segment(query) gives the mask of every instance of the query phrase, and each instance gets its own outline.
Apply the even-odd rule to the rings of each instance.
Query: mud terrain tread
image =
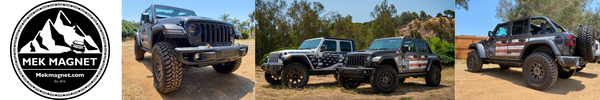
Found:
[[[534,52],[526,58],[524,63],[523,66],[523,72],[522,70],[523,77],[525,80],[528,86],[534,89],[540,90],[544,90],[549,88],[555,84],[557,80],[558,76],[558,65],[554,59],[554,58],[547,54],[542,52]],[[545,74],[544,78],[542,81],[542,83],[537,84],[533,83],[534,81],[530,79],[529,80],[528,71],[529,67],[528,66],[533,62],[532,60],[536,58],[539,58],[543,64],[541,65],[548,65],[544,68],[548,70],[547,71]]]
[[[371,76],[369,80],[370,80],[371,87],[375,90],[379,92],[384,93],[386,94],[391,93],[395,90],[398,85],[398,80],[396,79],[399,79],[397,73],[391,66],[387,65],[380,65],[376,70],[374,74]],[[392,74],[391,87],[387,88],[384,88],[378,84],[376,80],[378,77],[380,73],[381,75],[382,71],[391,71]]]
[[[441,81],[441,72],[440,68],[436,65],[432,65],[430,71],[427,73],[425,77],[426,83],[429,86],[439,86],[439,85]],[[437,81],[433,78],[434,76],[432,75],[436,74],[436,76],[438,75],[440,76],[436,77],[440,79],[436,82]]]
[[[467,63],[468,71],[473,72],[478,72],[482,69],[483,61],[480,57],[479,59],[479,53],[478,55],[477,51],[472,51],[468,53]],[[473,65],[470,69],[469,67],[470,67],[469,65],[470,57],[474,57],[475,62],[474,63],[474,67]]]
[[[577,55],[584,57],[585,61],[595,61],[594,56],[594,49],[595,41],[594,30],[593,26],[587,25],[586,26],[582,26],[578,31],[578,36],[576,40],[576,46],[577,50],[580,54]]]
[[[139,45],[139,42],[136,38],[135,40],[134,47],[135,59],[138,60],[142,60],[144,57],[145,52],[146,51],[142,50],[141,45]]]
[[[278,79],[280,80],[277,80],[273,78],[272,79],[272,74],[266,72],[264,73],[265,77],[264,75],[266,81],[271,85],[281,85],[281,78]]]
[[[173,91],[179,88],[181,84],[182,78],[182,71],[183,73],[182,63],[178,61],[177,60],[175,56],[175,51],[174,50],[175,46],[169,43],[165,42],[159,42],[154,45],[154,50],[158,50],[159,54],[155,55],[160,57],[160,58],[163,63],[163,70],[166,72],[163,72],[164,74],[162,83],[164,83],[164,85],[158,87],[159,92],[164,93],[168,93]],[[153,56],[155,56],[154,53]]]
[[[227,62],[226,65],[212,65],[215,70],[220,73],[226,74],[231,73],[237,70],[241,65],[242,59],[240,58],[236,60],[231,62]]]
[[[340,84],[340,85],[346,89],[355,89],[361,85],[362,83],[362,81],[358,80],[353,80],[357,82],[358,83],[350,84],[345,81],[349,79],[347,78],[342,75],[335,75],[339,78],[336,78],[340,80],[338,80]]]

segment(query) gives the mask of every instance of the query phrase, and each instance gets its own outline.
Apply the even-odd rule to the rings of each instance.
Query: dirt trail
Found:
[[[242,66],[236,71],[231,74],[222,74],[215,71],[211,66],[195,68],[189,68],[184,70],[182,84],[180,88],[168,94],[159,94],[153,86],[153,77],[150,68],[150,64],[151,54],[146,52],[144,60],[134,60],[133,41],[131,40],[124,40],[122,43],[122,75],[123,95],[123,99],[142,99],[159,100],[163,99],[168,100],[189,100],[193,99],[216,100],[220,100],[224,99],[229,100],[235,99],[254,100],[255,96],[254,92],[255,80],[253,73],[255,72],[254,65],[254,46],[255,48],[254,40],[236,40],[236,43],[245,44],[249,45],[249,51],[247,56],[243,57]]]
[[[600,78],[598,78],[598,73],[600,73],[599,65],[594,63],[589,65],[584,69],[568,79],[559,78],[555,84],[547,90],[540,91],[528,87],[522,75],[522,68],[518,67],[513,67],[508,70],[503,70],[496,64],[485,64],[480,72],[474,73],[467,71],[466,60],[457,60],[456,65],[456,100],[470,99],[479,100],[483,99],[487,100],[492,99],[501,99],[505,100],[518,99],[574,99],[578,100],[585,99],[596,99],[600,97]]]
[[[430,87],[426,85],[424,78],[407,78],[404,83],[399,85],[397,89],[392,94],[380,94],[372,89],[369,83],[364,83],[356,89],[345,89],[334,79],[333,75],[320,76],[310,75],[308,85],[302,88],[294,89],[289,89],[279,85],[269,85],[264,78],[264,72],[260,71],[256,71],[256,88],[257,94],[256,99],[258,100],[269,99],[267,100],[275,99],[279,100],[284,99],[289,99],[293,100],[297,99],[302,100],[343,100],[354,99],[358,100],[371,99],[384,99],[397,100],[403,98],[408,100],[408,98],[418,100],[426,99],[437,100],[443,100],[454,99],[454,68],[444,68],[442,72],[442,83],[437,87]]]

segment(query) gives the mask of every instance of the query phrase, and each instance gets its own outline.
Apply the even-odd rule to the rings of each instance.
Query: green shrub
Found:
[[[249,37],[249,36],[248,32],[244,31],[241,31],[242,37],[243,35],[242,39],[248,39]]]

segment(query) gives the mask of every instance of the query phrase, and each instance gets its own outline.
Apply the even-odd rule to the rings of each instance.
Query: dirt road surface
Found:
[[[242,66],[236,71],[231,74],[222,74],[217,72],[210,66],[206,67],[190,68],[184,70],[182,83],[179,89],[167,94],[162,94],[157,92],[153,85],[153,78],[150,65],[151,54],[146,52],[144,60],[134,60],[133,41],[134,40],[122,41],[122,75],[123,97],[124,100],[129,99],[172,100],[195,100],[199,99],[206,100],[236,100],[240,99],[245,100],[255,100],[254,88],[255,84],[254,71],[255,73],[254,64],[254,46],[255,48],[254,40],[236,40],[236,43],[245,44],[249,45],[249,51],[247,55],[243,57]]]
[[[447,100],[455,98],[454,92],[455,88],[454,79],[454,68],[444,68],[442,72],[442,83],[437,87],[430,87],[426,85],[424,78],[407,78],[404,83],[399,85],[397,89],[392,94],[381,94],[372,89],[369,83],[364,83],[356,89],[345,89],[334,79],[333,75],[320,76],[310,75],[308,85],[302,88],[294,89],[286,88],[280,85],[269,85],[264,78],[264,72],[260,71],[256,71],[256,99],[261,100],[265,99],[270,100],[274,99],[279,100],[285,99],[294,100],[298,99],[301,100],[343,100],[354,99],[358,100],[373,99],[396,100],[400,99],[405,100],[412,100],[410,99],[419,100],[425,99],[438,100]],[[258,69],[261,67],[255,67]]]
[[[600,73],[600,65],[593,63],[589,65],[584,69],[568,79],[559,78],[553,86],[546,90],[539,91],[528,87],[522,75],[522,67],[513,67],[508,70],[503,70],[496,64],[485,64],[480,72],[473,73],[467,71],[466,60],[457,60],[456,65],[456,99],[461,100],[466,99],[481,100],[500,99],[504,100],[521,99],[568,99],[575,100],[596,99],[600,98],[600,78],[598,78],[598,73]]]

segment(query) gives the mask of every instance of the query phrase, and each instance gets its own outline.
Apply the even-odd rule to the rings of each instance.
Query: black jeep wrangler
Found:
[[[406,77],[425,77],[426,83],[429,86],[439,86],[441,79],[441,73],[440,56],[432,53],[428,44],[427,41],[420,39],[415,39],[400,37],[393,37],[391,38],[383,38],[374,40],[366,51],[359,51],[350,53],[345,56],[343,60],[343,66],[336,67],[336,71],[338,74],[338,80],[342,86],[348,89],[354,89],[361,85],[362,82],[369,82],[374,90],[384,93],[390,93],[394,91],[399,83],[403,83]]]
[[[314,38],[312,39],[305,40],[297,50],[286,50],[271,52],[266,59],[267,62],[261,65],[261,67],[265,72],[265,77],[266,81],[272,85],[278,85],[282,84],[286,86],[291,88],[295,88],[302,87],[306,85],[309,79],[309,75],[321,75],[334,74],[337,78],[337,74],[335,74],[335,66],[341,66],[341,58],[345,55],[350,52],[356,51],[355,46],[354,40],[333,38]]]
[[[151,52],[152,56],[151,64],[154,80],[154,87],[161,93],[169,93],[179,88],[182,78],[182,74],[184,67],[192,66],[195,67],[202,67],[210,65],[218,72],[223,73],[230,73],[238,69],[241,64],[241,58],[247,54],[248,49],[248,45],[240,44],[235,44],[235,39],[242,35],[235,30],[232,24],[221,21],[203,17],[196,17],[195,12],[190,10],[162,5],[153,4],[141,14],[140,28],[135,35],[135,59],[140,60],[144,58],[144,52]]]
[[[595,35],[591,26],[584,26],[579,28],[578,36],[566,31],[563,27],[547,18],[542,16],[537,16],[533,17],[527,17],[504,23],[499,23],[493,31],[488,32],[489,38],[469,45],[469,49],[474,49],[468,55],[467,61],[468,71],[473,72],[477,72],[481,70],[483,64],[493,63],[494,64],[499,64],[501,69],[508,69],[512,66],[518,67],[522,67],[522,74],[529,87],[539,90],[544,90],[549,88],[556,82],[557,78],[568,78],[575,74],[576,70],[583,68],[588,61],[595,61],[594,55]]]

